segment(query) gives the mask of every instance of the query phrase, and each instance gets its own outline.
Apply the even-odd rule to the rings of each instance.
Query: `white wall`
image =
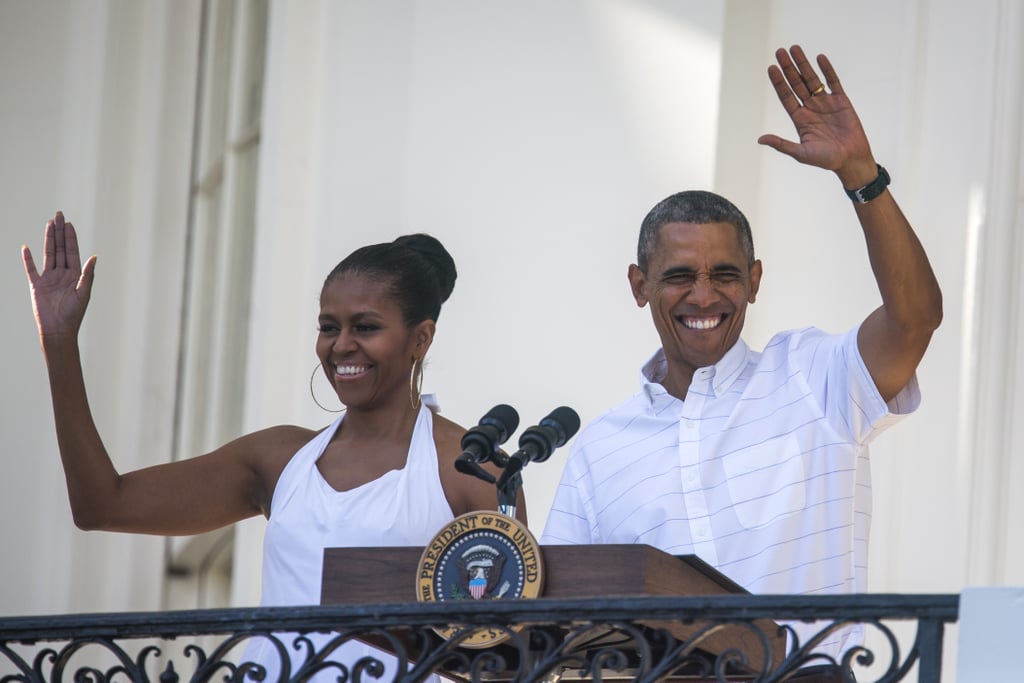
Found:
[[[10,614],[159,608],[164,567],[162,538],[108,534],[85,534],[73,529],[56,451],[45,373],[32,318],[18,247],[27,242],[40,257],[43,222],[59,208],[80,228],[84,249],[99,255],[93,303],[83,329],[82,346],[93,411],[119,467],[127,470],[167,459],[170,449],[187,190],[196,68],[198,3],[14,1],[0,4],[2,110],[0,170],[3,180],[3,309],[11,322],[2,357],[5,385],[2,430],[7,471],[0,500],[0,531],[5,557],[18,559],[0,563],[0,613]]]
[[[450,415],[468,425],[498,401],[519,407],[525,425],[565,402],[589,419],[635,390],[637,368],[656,343],[646,312],[635,309],[624,280],[639,221],[652,203],[681,187],[713,187],[733,198],[749,213],[766,273],[760,300],[749,315],[748,337],[758,345],[780,328],[812,324],[839,331],[860,321],[878,302],[856,220],[836,180],[755,144],[760,132],[791,132],[764,74],[774,47],[802,41],[811,52],[828,51],[865,121],[877,155],[894,175],[893,190],[916,225],[946,292],[946,319],[920,371],[926,399],[920,413],[881,439],[875,450],[877,499],[872,590],[953,590],[966,576],[970,510],[974,504],[964,465],[978,459],[962,369],[978,351],[962,344],[972,323],[963,316],[965,268],[978,269],[968,249],[969,202],[994,176],[995,131],[992,98],[966,97],[952,84],[969,64],[987,74],[997,61],[998,29],[1021,31],[1012,6],[995,1],[965,8],[953,2],[881,3],[853,15],[839,2],[631,3],[420,3],[410,12],[403,3],[329,4],[320,14],[282,5],[271,49],[289,56],[289,76],[277,76],[281,88],[300,89],[311,106],[303,110],[286,97],[268,104],[269,129],[288,128],[289,115],[307,123],[302,172],[289,178],[277,173],[264,184],[266,264],[274,306],[263,310],[267,320],[301,317],[277,283],[282,275],[279,246],[297,255],[290,273],[304,279],[310,308],[322,274],[351,247],[416,229],[434,232],[453,249],[462,277],[443,314],[426,379]],[[533,527],[541,529],[563,453],[526,471]],[[252,368],[268,367],[281,350],[272,340],[255,339]],[[309,343],[296,337],[284,381],[300,374]],[[278,154],[297,154],[291,140],[266,140],[267,168],[275,168]],[[296,384],[296,407],[308,422],[318,416]],[[300,231],[282,206],[303,208],[296,220],[315,227]],[[317,251],[316,268],[306,268],[299,255],[303,248]],[[251,413],[254,427],[274,419],[261,407]],[[1013,234],[1010,225],[995,224],[993,234]],[[971,135],[948,134],[969,122]],[[1001,89],[989,84],[978,90],[990,96]],[[1002,407],[1001,423],[1014,414]]]
[[[257,299],[271,302],[257,313],[259,326],[284,316],[296,327],[315,317],[315,299],[326,271],[356,246],[419,230],[434,233],[451,248],[461,273],[453,296],[442,312],[438,335],[428,361],[425,388],[439,393],[443,411],[469,425],[496,403],[507,402],[518,408],[525,428],[562,403],[572,405],[587,420],[634,390],[639,363],[657,341],[646,315],[634,306],[625,279],[640,219],[652,203],[681,184],[707,186],[712,181],[722,13],[715,4],[695,14],[667,3],[423,3],[412,13],[394,3],[330,3],[321,17],[282,4],[278,50],[289,55],[313,42],[324,49],[303,56],[317,64],[303,69],[288,61],[277,81],[271,64],[266,127],[275,131],[283,121],[310,124],[302,171],[288,177],[273,170],[261,180],[262,234]],[[288,370],[279,381],[292,382],[296,409],[306,423],[326,420],[294,378],[307,376],[315,362],[311,335],[293,335]],[[532,525],[539,530],[560,467],[556,459],[527,470],[529,496],[537,498]],[[268,136],[263,145],[267,169],[277,169],[279,156],[296,154],[294,139]],[[282,352],[273,339],[253,338],[252,370],[267,368]],[[288,96],[273,98],[274,88],[301,89],[309,106],[295,110]],[[261,404],[252,411],[253,426],[277,419]],[[278,248],[315,256],[286,262]],[[681,111],[694,125],[675,125]],[[290,293],[280,283],[302,279]],[[697,26],[687,25],[686,14],[696,15]],[[308,201],[298,216],[289,209]]]
[[[251,382],[244,397],[247,428],[282,422],[321,425],[329,420],[308,397],[317,294],[326,270],[356,246],[420,229],[439,236],[454,254],[461,277],[443,312],[424,387],[439,393],[445,414],[468,426],[499,401],[516,406],[526,427],[560,404],[572,405],[587,421],[635,390],[637,369],[657,343],[647,311],[635,309],[625,279],[641,217],[660,198],[683,187],[717,188],[747,210],[766,272],[760,297],[748,316],[748,338],[756,346],[778,329],[810,323],[838,331],[860,320],[878,303],[858,227],[836,179],[755,145],[760,132],[791,133],[764,75],[774,47],[796,42],[830,55],[863,118],[878,158],[893,173],[893,191],[920,233],[944,289],[946,317],[919,372],[925,400],[920,413],[882,437],[874,449],[876,503],[870,586],[874,591],[957,592],[965,583],[1024,583],[1024,556],[1011,534],[1024,512],[1009,493],[1024,476],[1012,457],[1021,447],[1020,409],[1021,194],[1021,10],[1010,0],[860,3],[857,13],[841,2],[688,2],[621,0],[562,2],[273,2],[264,107],[254,305],[248,344]],[[21,563],[0,563],[0,614],[149,608],[162,578],[162,541],[73,531],[54,450],[45,379],[16,252],[23,241],[38,249],[42,222],[60,207],[80,226],[85,249],[100,254],[97,286],[83,341],[95,414],[121,468],[162,460],[168,450],[183,236],[199,3],[0,2],[0,175],[4,180],[2,243],[8,255],[0,298],[11,321],[2,362],[7,389],[1,420],[8,462],[0,508],[0,541]],[[526,469],[531,525],[539,534],[564,457]],[[256,600],[260,521],[240,531],[235,565],[247,567],[234,592],[239,605]]]
[[[65,550],[71,535],[71,524],[58,462],[50,454],[53,450],[52,421],[48,421],[48,387],[26,293],[26,282],[20,265],[19,244],[35,237],[46,215],[38,207],[52,205],[58,184],[51,165],[39,162],[58,158],[62,114],[53,104],[52,92],[62,90],[66,58],[60,51],[41,50],[37,47],[44,37],[41,31],[11,31],[9,26],[46,25],[54,34],[65,35],[69,19],[58,5],[22,3],[18,5],[0,5],[0,26],[4,36],[0,43],[0,104],[4,124],[0,128],[0,187],[4,188],[2,235],[3,266],[0,270],[3,312],[11,321],[4,339],[0,370],[7,379],[3,393],[4,493],[0,498],[0,532],[5,556],[24,557],[24,562],[0,562],[0,612],[36,610],[59,611],[67,604],[67,577],[55,570],[56,564],[70,560]],[[37,539],[44,533],[54,547],[55,564],[39,562],[43,549]],[[34,56],[28,69],[24,66],[28,56]]]

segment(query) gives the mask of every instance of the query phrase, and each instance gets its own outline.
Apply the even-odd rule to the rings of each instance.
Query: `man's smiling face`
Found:
[[[649,254],[646,273],[634,264],[629,267],[629,281],[638,306],[650,304],[652,317],[668,361],[670,375],[691,377],[695,370],[718,362],[740,337],[748,304],[755,302],[762,271],[760,260],[750,263],[735,226],[724,222],[701,224],[670,221],[659,228],[656,248]],[[685,392],[686,387],[676,387]]]

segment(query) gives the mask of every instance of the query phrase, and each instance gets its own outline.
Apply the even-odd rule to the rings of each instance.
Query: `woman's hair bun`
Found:
[[[453,258],[443,245],[437,238],[425,233],[417,233],[400,236],[393,242],[418,253],[430,263],[437,277],[439,287],[443,302],[449,298],[453,290],[457,276],[456,266]]]

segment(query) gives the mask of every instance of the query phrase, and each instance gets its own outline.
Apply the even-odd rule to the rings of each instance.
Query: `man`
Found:
[[[834,171],[852,199],[883,303],[855,329],[837,336],[812,328],[777,334],[762,352],[751,351],[741,338],[746,306],[755,302],[762,274],[745,216],[727,200],[708,192],[681,192],[654,206],[642,224],[636,261],[627,274],[638,306],[649,306],[662,347],[643,367],[642,391],[594,421],[575,438],[541,543],[645,543],[675,554],[694,553],[752,592],[771,595],[864,592],[871,503],[867,444],[883,430],[918,407],[920,398],[914,373],[942,316],[940,289],[920,243],[886,187],[889,176],[875,160],[857,116],[826,56],[817,57],[825,85],[799,46],[778,50],[768,77],[797,130],[799,143],[764,134],[758,141],[806,164]],[[839,633],[821,646],[835,655],[858,643],[855,629]],[[801,629],[801,640],[822,629]]]

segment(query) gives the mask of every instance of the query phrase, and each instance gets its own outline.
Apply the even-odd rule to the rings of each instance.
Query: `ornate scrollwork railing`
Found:
[[[422,681],[434,673],[461,680],[524,683],[574,679],[651,681],[687,677],[703,681],[787,681],[805,672],[808,665],[836,665],[833,680],[870,680],[882,683],[907,680],[916,665],[916,680],[931,683],[940,681],[944,627],[958,619],[958,596],[865,594],[841,596],[773,596],[653,597],[610,599],[548,599],[509,601],[470,601],[406,604],[202,610],[164,612],[0,618],[0,683],[59,681],[94,683],[101,681],[178,682],[266,680],[305,681],[320,673],[342,683],[370,681]],[[831,633],[858,623],[882,644],[879,652],[858,645],[836,655],[821,652],[820,645]],[[354,662],[336,656],[346,644],[359,640],[376,644],[394,655],[358,657]],[[482,627],[508,637],[501,643],[485,650],[460,646]],[[245,645],[260,639],[265,645],[261,662],[241,662]],[[801,643],[791,624],[813,623],[812,636]],[[440,638],[433,628],[460,625],[452,638]],[[789,637],[784,650],[771,649],[780,631]],[[720,646],[726,632],[743,647]],[[679,640],[675,626],[685,626],[688,637]],[[898,636],[912,627],[912,638]]]

